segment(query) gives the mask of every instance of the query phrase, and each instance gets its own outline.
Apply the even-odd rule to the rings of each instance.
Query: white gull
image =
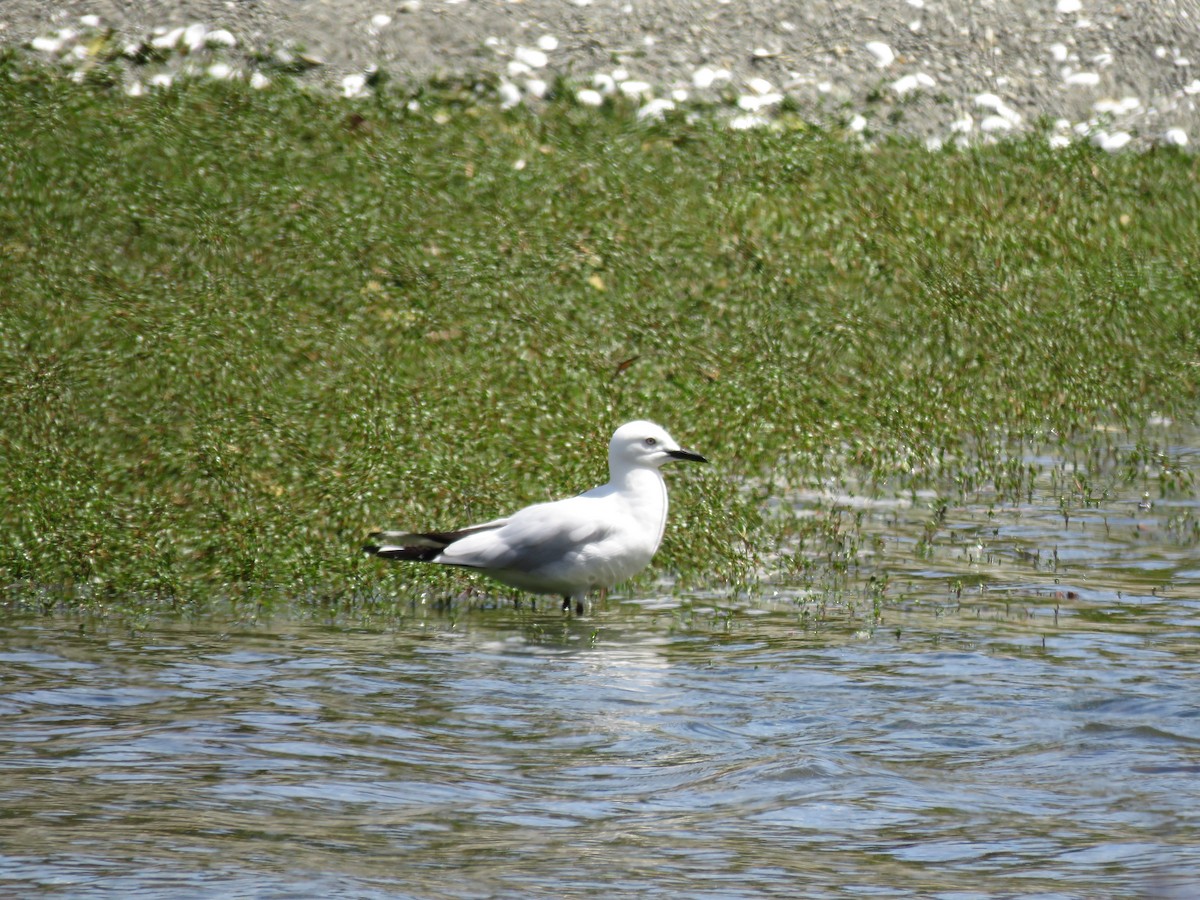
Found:
[[[668,508],[667,488],[659,467],[674,460],[708,461],[701,455],[684,449],[660,426],[647,421],[632,421],[620,427],[611,438],[608,451],[610,482],[571,498],[528,506],[505,518],[444,532],[375,532],[364,551],[379,558],[427,562],[474,569],[503,584],[534,593],[563,596],[563,610],[583,611],[583,598],[593,590],[604,590],[635,575],[648,565],[662,540]]]

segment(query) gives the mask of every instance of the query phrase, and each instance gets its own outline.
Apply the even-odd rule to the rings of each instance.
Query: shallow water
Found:
[[[1140,484],[1064,517],[1051,492],[1039,489],[1017,506],[984,497],[951,507],[930,530],[928,498],[825,499],[821,514],[854,504],[866,545],[845,592],[816,602],[796,587],[744,601],[667,596],[602,603],[581,619],[506,607],[422,612],[378,630],[286,621],[160,623],[140,631],[88,620],[12,618],[0,628],[0,894],[81,897],[507,897],[603,895],[637,897],[863,896],[869,897],[1200,897],[1200,558],[1187,524],[1196,502],[1189,491],[1140,507]],[[872,592],[865,579],[886,572],[886,590]]]

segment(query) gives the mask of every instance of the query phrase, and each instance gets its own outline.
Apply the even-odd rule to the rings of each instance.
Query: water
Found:
[[[814,605],[798,587],[743,601],[669,596],[607,602],[583,619],[505,607],[416,614],[378,629],[273,620],[249,624],[217,618],[138,629],[92,620],[10,617],[0,628],[0,896],[465,898],[614,896],[631,897],[1195,897],[1200,895],[1200,565],[1192,531],[1196,498],[1186,491],[1143,505],[1140,484],[1068,515],[1048,489],[1007,507],[984,495],[938,515],[924,497],[856,500],[859,561],[846,589]],[[882,592],[866,584],[886,572]]]

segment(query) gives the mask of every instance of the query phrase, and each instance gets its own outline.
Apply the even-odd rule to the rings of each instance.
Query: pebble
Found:
[[[1188,145],[1188,135],[1183,129],[1177,128],[1169,128],[1163,134],[1163,142],[1169,145],[1181,147]]]
[[[630,80],[620,81],[619,89],[625,96],[635,98],[647,95],[652,92],[652,87],[649,83],[642,81]]]
[[[538,38],[537,43],[539,49],[546,52],[551,52],[557,49],[559,45],[558,39],[550,35],[544,35]]]
[[[597,90],[589,89],[581,89],[576,94],[576,100],[581,104],[587,106],[597,107],[602,105],[604,101],[604,95]]]
[[[1063,78],[1064,82],[1069,85],[1086,86],[1095,86],[1099,84],[1100,80],[1099,74],[1092,72],[1065,72]]]

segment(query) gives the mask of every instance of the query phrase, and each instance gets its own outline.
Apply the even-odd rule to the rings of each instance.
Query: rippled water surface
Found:
[[[815,607],[794,590],[744,604],[680,597],[605,602],[581,619],[508,607],[421,614],[376,631],[289,621],[162,623],[141,631],[87,620],[10,619],[0,629],[0,894],[13,896],[632,897],[860,896],[866,897],[1200,897],[1200,561],[1191,535],[1196,500],[1187,492],[1140,507],[1138,489],[1068,515],[1045,496],[999,510],[986,499],[930,518],[921,501],[867,503],[861,528],[876,535],[866,559],[891,580],[881,597],[861,588]]]

